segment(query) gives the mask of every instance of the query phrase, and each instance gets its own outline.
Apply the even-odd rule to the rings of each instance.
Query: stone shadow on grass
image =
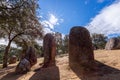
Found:
[[[28,80],[60,80],[59,68],[56,66],[51,66],[53,67],[44,68],[40,68],[36,70],[35,69],[35,74]]]
[[[94,69],[84,68],[80,68],[78,65],[76,68],[76,66],[73,68],[71,68],[76,75],[81,79],[79,80],[120,80],[120,76],[119,78],[120,74],[120,70],[117,69],[104,64],[98,61],[95,61],[95,65],[94,67],[93,65]]]
[[[11,72],[7,74],[0,79],[1,80],[17,80],[19,78],[23,75],[25,74],[19,74],[19,75],[14,72]]]

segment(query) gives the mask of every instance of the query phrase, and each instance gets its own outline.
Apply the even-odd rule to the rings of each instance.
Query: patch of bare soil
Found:
[[[83,72],[76,68],[74,69],[70,69],[70,67],[68,65],[68,56],[67,54],[58,56],[56,58],[56,64],[57,62],[56,66],[47,68],[40,68],[42,65],[39,64],[43,62],[43,58],[39,58],[38,61],[38,63],[34,66],[32,67],[31,71],[26,74],[21,74],[19,75],[14,73],[16,64],[9,65],[9,67],[5,69],[1,69],[0,72],[0,80],[120,80],[120,50],[98,50],[94,52],[95,56],[95,60],[96,60],[97,67],[96,71],[91,71],[87,73],[81,73]]]

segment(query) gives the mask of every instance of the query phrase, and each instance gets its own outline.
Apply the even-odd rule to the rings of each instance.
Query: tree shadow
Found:
[[[120,80],[120,76],[119,78],[120,74],[120,70],[117,69],[104,64],[98,61],[95,61],[95,65],[93,65],[94,69],[87,69],[81,70],[84,68],[79,68],[79,66],[75,67],[77,66],[71,68],[75,74],[79,77],[80,80]]]
[[[23,75],[25,74],[19,74],[19,75],[14,72],[11,72],[7,74],[0,79],[1,80],[16,80]]]
[[[5,73],[5,71],[8,71],[16,67],[14,66],[7,66],[9,67],[0,69],[0,75]]]
[[[51,66],[53,67],[44,68],[40,68],[35,70],[36,73],[28,80],[60,80],[59,69],[57,66]]]

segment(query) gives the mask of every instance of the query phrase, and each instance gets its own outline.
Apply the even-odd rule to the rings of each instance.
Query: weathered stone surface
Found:
[[[37,63],[37,57],[35,51],[35,49],[30,46],[30,48],[29,46],[25,54],[25,55],[20,61],[16,68],[16,71],[14,72],[19,73],[24,73],[28,72],[31,68],[31,67]]]
[[[12,55],[9,60],[9,64],[13,64],[17,62],[17,57],[14,55]]]
[[[94,66],[94,57],[92,43],[89,32],[86,28],[78,26],[76,26],[72,28],[69,35],[69,64],[71,68],[83,67],[84,68],[89,68],[93,66]]]
[[[30,48],[29,46],[26,52],[25,57],[30,63],[31,67],[37,63],[37,56],[35,50],[35,49],[30,46]]]
[[[24,60],[23,58],[17,66],[15,71],[17,74],[21,73],[19,74],[28,73],[26,72],[30,71],[31,66],[29,61],[28,60],[24,58]]]
[[[111,40],[110,38],[106,44],[105,49],[107,50],[111,50],[120,49],[120,39],[116,38],[111,38]]]
[[[44,61],[43,68],[45,68],[51,66],[55,66],[55,61],[56,49],[56,45],[54,36],[51,34],[49,33],[45,35],[43,43],[43,49],[44,57]]]

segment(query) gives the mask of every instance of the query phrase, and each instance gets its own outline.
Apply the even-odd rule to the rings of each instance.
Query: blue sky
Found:
[[[116,35],[120,34],[120,30],[117,30],[120,26],[119,27],[118,21],[120,21],[120,18],[118,14],[120,14],[120,10],[119,12],[120,6],[119,7],[120,0],[41,0],[39,1],[40,7],[40,12],[39,16],[41,17],[41,21],[42,25],[46,28],[44,29],[46,33],[51,32],[59,32],[63,34],[69,34],[70,29],[74,26],[83,26],[87,27],[90,32],[93,33],[102,33],[106,35],[112,35],[113,37],[114,33]],[[115,21],[116,19],[116,24],[114,23],[115,24],[111,23],[115,20],[111,21],[116,17]],[[109,17],[110,19],[112,15],[112,20],[111,18],[109,22]],[[108,20],[105,19],[107,19],[106,16],[108,17]],[[115,11],[113,10],[118,9]],[[109,15],[107,14],[108,12],[109,14]],[[114,26],[110,26],[112,25]]]
[[[58,32],[62,33],[63,35],[68,34],[69,34],[70,29],[74,26],[83,26],[87,28],[90,32],[91,33],[101,33],[107,35],[105,36],[114,37],[120,35],[120,0],[39,0],[39,4],[41,9],[37,11],[41,14],[38,14],[39,18],[40,16],[40,21],[41,23],[44,27],[44,31],[45,33]],[[1,42],[0,44],[5,44],[8,42],[4,40],[6,39],[1,39],[0,42]],[[13,46],[15,46],[14,43]]]

